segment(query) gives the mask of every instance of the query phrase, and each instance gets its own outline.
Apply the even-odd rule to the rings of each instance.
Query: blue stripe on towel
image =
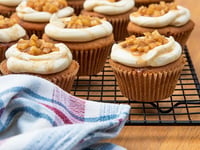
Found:
[[[78,116],[74,114],[70,111],[61,103],[52,99],[47,98],[40,95],[34,92],[28,88],[22,87],[14,87],[12,88],[7,90],[0,93],[0,95],[2,95],[14,92],[23,92],[36,99],[37,99],[49,102],[54,103],[64,108],[71,116],[80,121],[91,122],[101,121],[105,121],[116,118],[119,116],[116,114],[107,115],[96,117],[90,117],[86,118]]]

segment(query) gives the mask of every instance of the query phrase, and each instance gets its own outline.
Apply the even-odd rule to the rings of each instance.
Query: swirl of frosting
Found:
[[[13,26],[6,28],[0,29],[0,36],[1,34],[0,38],[0,42],[8,42],[15,41],[26,35],[26,31],[18,24],[14,24]]]
[[[130,21],[138,25],[145,27],[162,27],[170,25],[177,26],[181,26],[185,24],[189,21],[190,17],[190,13],[189,10],[181,6],[177,6],[178,9],[176,10],[170,10],[169,12],[162,16],[157,17],[139,16],[135,16],[131,14],[130,15]]]
[[[109,22],[104,20],[100,20],[101,22],[101,24],[95,26],[84,28],[75,28],[77,29],[71,28],[65,28],[65,26],[64,21],[68,21],[72,18],[71,17],[63,18],[62,20],[58,19],[54,14],[51,19],[49,24],[46,25],[45,30],[45,34],[46,34],[53,39],[61,41],[80,42],[84,42],[93,40],[110,35],[112,34],[112,30],[113,30],[112,26]]]
[[[11,7],[16,6],[23,0],[0,0],[0,4],[7,6],[13,6]]]
[[[128,11],[134,7],[135,1],[133,0],[122,0],[115,2],[111,2],[107,0],[87,0],[85,1],[83,6],[85,10],[92,11],[107,15],[115,15],[124,13]]]
[[[166,65],[176,60],[181,56],[182,50],[182,49],[179,43],[175,41],[173,37],[166,38],[168,41],[168,43],[156,47],[146,53],[140,54],[142,55],[135,54],[125,49],[118,44],[114,44],[112,48],[111,55],[111,59],[114,61],[118,62],[127,66],[136,67],[149,67],[147,66],[157,67]],[[143,37],[138,37],[141,38]]]
[[[47,74],[56,73],[61,71],[65,69],[70,65],[72,60],[72,56],[71,52],[68,48],[67,46],[62,43],[55,44],[55,46],[59,48],[59,51],[55,51],[50,53],[36,56],[28,54],[28,53],[21,52],[21,51],[17,49],[17,44],[16,44],[12,46],[6,51],[7,65],[8,70],[15,73],[20,73],[25,72],[30,73]]]
[[[33,22],[49,22],[50,18],[51,18],[52,14],[48,12],[42,12],[35,10],[30,7],[27,6],[27,2],[25,1],[24,1],[20,3],[16,9],[18,17],[22,19],[23,20]],[[63,17],[67,17],[72,15],[74,13],[74,9],[70,7],[66,7],[59,10],[59,11],[55,13],[59,18]]]

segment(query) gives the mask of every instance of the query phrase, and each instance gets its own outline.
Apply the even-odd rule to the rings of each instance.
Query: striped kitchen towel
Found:
[[[8,75],[4,76],[0,76],[0,149],[5,150],[64,150],[99,149],[108,150],[115,149],[124,149],[116,145],[105,143],[98,143],[100,140],[110,138],[116,137],[124,125],[129,113],[130,107],[129,105],[121,104],[117,104],[103,103],[80,99],[80,98],[73,96],[64,91],[54,84],[44,79],[35,76],[27,75]]]

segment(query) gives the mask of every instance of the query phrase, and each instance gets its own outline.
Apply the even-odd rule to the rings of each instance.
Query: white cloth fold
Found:
[[[66,150],[77,150],[86,148],[93,149],[114,149],[125,149],[116,145],[104,144],[98,144],[95,146],[93,145],[103,139],[112,138],[118,134],[124,125],[129,113],[130,105],[120,104],[100,103],[81,99],[71,95],[52,83],[44,79],[35,76],[25,75],[7,75],[0,77],[0,149],[7,150],[5,149],[26,150],[38,149],[47,150],[53,149]]]

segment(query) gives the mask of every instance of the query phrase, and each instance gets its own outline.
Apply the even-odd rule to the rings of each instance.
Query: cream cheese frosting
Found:
[[[12,7],[16,6],[21,2],[23,1],[21,0],[0,0],[0,4],[3,5],[8,6],[12,6]]]
[[[122,0],[115,2],[110,2],[107,0],[85,0],[84,4],[83,6],[85,10],[92,11],[103,14],[108,15],[115,15],[124,13],[128,11],[134,7],[135,1],[133,0]]]
[[[127,66],[136,67],[146,67],[150,66],[154,67],[158,67],[166,65],[176,60],[181,56],[182,50],[182,49],[179,43],[175,41],[173,37],[170,37],[165,39],[169,40],[168,41],[168,43],[156,47],[146,53],[143,53],[140,55],[139,56],[137,52],[132,52],[127,50],[120,46],[120,44],[114,44],[112,48],[111,55],[111,59],[114,61],[118,62]],[[141,38],[143,37],[138,37]]]
[[[50,18],[51,18],[52,14],[48,12],[43,12],[37,11],[33,9],[32,8],[27,6],[27,2],[25,1],[24,1],[20,3],[16,9],[17,15],[20,19],[27,21],[34,22],[49,22]],[[66,17],[73,15],[74,11],[75,10],[71,7],[67,6],[67,7],[61,9],[57,12],[53,14],[56,14],[59,18]]]
[[[84,42],[94,40],[103,37],[105,37],[112,34],[112,30],[113,30],[112,26],[109,22],[102,19],[101,22],[101,24],[91,27],[85,28],[79,28],[75,29],[71,28],[65,28],[64,29],[65,25],[63,21],[68,21],[72,18],[70,17],[59,19],[54,15],[51,19],[49,24],[46,25],[45,30],[45,34],[46,34],[53,39],[61,41],[80,42]]]
[[[190,17],[190,11],[188,9],[181,6],[177,6],[178,9],[176,10],[170,10],[169,12],[162,16],[157,17],[139,16],[135,16],[131,14],[130,15],[130,21],[140,26],[147,27],[164,27],[169,25],[176,26],[181,26],[185,24],[189,21]]]
[[[0,42],[8,42],[15,41],[26,35],[26,31],[18,24],[14,24],[13,26],[6,28],[0,29]]]
[[[21,52],[21,51],[17,49],[17,44],[16,44],[12,46],[6,51],[7,65],[8,70],[15,73],[24,73],[22,72],[30,73],[47,74],[56,73],[61,71],[67,68],[71,64],[72,60],[72,56],[71,52],[67,46],[62,43],[55,44],[55,46],[59,48],[59,51],[55,51],[50,53],[36,56],[28,54],[28,53]]]

